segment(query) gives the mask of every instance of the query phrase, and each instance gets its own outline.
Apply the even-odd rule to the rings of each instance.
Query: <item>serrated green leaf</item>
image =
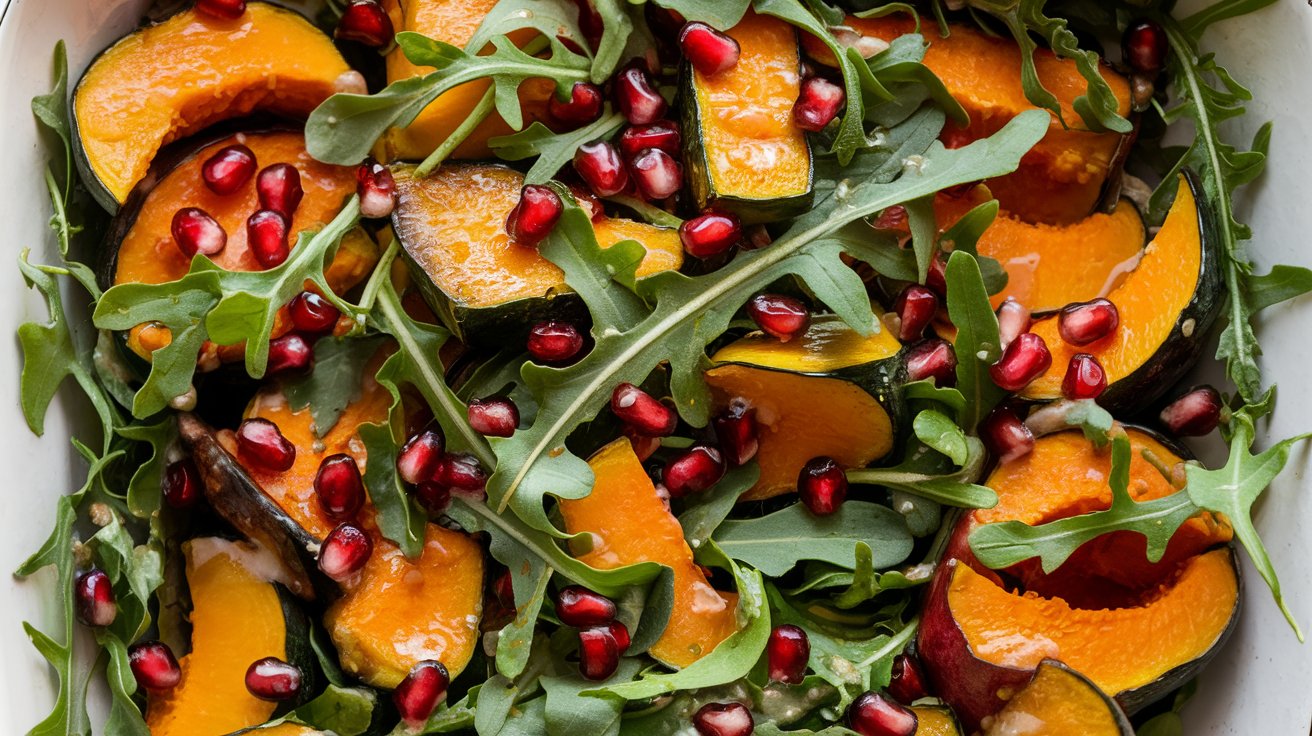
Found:
[[[954,345],[957,361],[956,373],[957,387],[965,400],[965,410],[960,414],[961,425],[971,433],[1005,394],[992,380],[988,372],[988,366],[997,360],[1001,353],[998,321],[990,303],[978,264],[973,256],[960,250],[950,255],[946,269],[949,317],[958,330]]]
[[[508,135],[490,138],[488,144],[498,157],[507,160],[517,161],[537,156],[537,159],[524,176],[524,184],[542,184],[553,178],[564,166],[572,160],[579,146],[592,141],[609,139],[624,123],[624,117],[617,112],[610,111],[609,106],[599,119],[578,129],[564,133],[557,133],[536,120],[524,130]]]

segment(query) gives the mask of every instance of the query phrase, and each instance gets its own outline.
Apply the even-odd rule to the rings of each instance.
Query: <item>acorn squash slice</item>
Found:
[[[708,78],[685,63],[682,84],[686,101],[682,122],[688,180],[697,205],[731,211],[746,223],[770,222],[796,216],[809,208],[813,198],[813,171],[811,152],[804,131],[793,124],[792,109],[801,89],[797,34],[788,22],[750,11],[727,33],[739,43],[741,54],[735,67]]]
[[[610,569],[649,560],[672,568],[674,576],[674,598],[670,618],[663,634],[647,651],[653,658],[672,667],[686,667],[712,651],[718,644],[737,631],[737,595],[714,590],[695,561],[678,521],[667,509],[628,440],[623,437],[602,448],[588,461],[596,477],[592,493],[580,499],[561,499],[559,508],[567,531],[572,534],[592,533],[593,548],[577,558],[598,569]]]
[[[915,705],[910,708],[917,716],[917,726],[914,736],[963,736],[959,725],[954,715],[949,708],[939,705]]]
[[[1040,663],[1033,678],[986,726],[983,736],[1068,736],[1075,733],[1084,736],[1133,736],[1134,732],[1122,709],[1088,678],[1058,661],[1049,659]]]
[[[394,167],[399,199],[391,221],[424,299],[444,323],[463,340],[504,341],[531,322],[556,317],[583,317],[582,303],[564,282],[563,272],[533,249],[513,243],[505,229],[505,218],[517,202],[524,178],[518,171],[492,164],[447,164],[425,178],[416,178],[410,167]],[[648,250],[637,271],[638,278],[681,267],[684,252],[676,230],[618,218],[603,218],[592,223],[600,246],[608,247],[624,240],[636,240]]]
[[[172,691],[149,694],[146,720],[152,736],[195,736],[199,734],[224,734],[264,723],[275,714],[277,704],[253,697],[244,685],[246,669],[256,660],[272,656],[297,665],[305,678],[312,678],[316,670],[309,640],[308,620],[279,582],[281,571],[276,559],[253,545],[216,538],[199,538],[183,543],[186,577],[193,608],[191,614],[191,652],[179,659],[183,679]],[[302,691],[307,698],[316,690],[311,680],[303,679]]]
[[[221,121],[259,112],[301,119],[337,90],[338,78],[350,69],[328,37],[298,13],[263,2],[251,2],[242,16],[234,20],[218,19],[189,8],[161,22],[127,35],[95,59],[72,93],[73,146],[83,179],[102,206],[114,213],[144,176],[161,147]]]
[[[1052,354],[1052,367],[1022,391],[1023,397],[1038,400],[1056,399],[1071,356],[1079,352],[1092,353],[1107,372],[1108,387],[1098,402],[1112,410],[1133,409],[1149,404],[1172,386],[1196,363],[1222,307],[1221,254],[1213,217],[1192,174],[1182,174],[1173,204],[1163,224],[1135,267],[1107,297],[1119,309],[1120,327],[1111,335],[1087,346],[1072,346],[1061,340],[1056,316],[1035,322],[1031,330],[1043,338]]]
[[[809,459],[827,455],[846,467],[863,467],[888,455],[904,422],[901,389],[906,373],[900,355],[901,345],[889,330],[881,328],[869,336],[862,336],[835,316],[816,317],[804,335],[785,343],[759,332],[750,334],[720,349],[712,356],[713,367],[705,373],[717,412],[737,398],[756,408],[760,435],[757,459],[761,472],[758,483],[741,498],[745,500],[763,499],[794,491],[799,472]]]

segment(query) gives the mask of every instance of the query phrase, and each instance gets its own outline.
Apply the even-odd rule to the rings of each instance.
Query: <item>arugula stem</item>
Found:
[[[621,194],[616,194],[602,199],[632,210],[648,223],[662,227],[677,228],[682,225],[683,220],[675,215],[633,196]]]
[[[856,665],[857,670],[868,668],[872,666],[877,662],[904,649],[918,629],[920,621],[918,616],[909,621],[906,625],[893,636],[886,645],[877,650],[864,660]]]
[[[351,312],[357,318],[370,312],[376,302],[380,290],[384,282],[391,277],[391,264],[399,252],[399,241],[394,237],[376,264],[370,278],[366,284],[362,293],[359,305]]]
[[[480,100],[456,129],[416,168],[415,175],[421,178],[426,177],[452,153],[462,143],[469,137],[480,124],[488,118],[495,108],[495,87],[490,85]]]

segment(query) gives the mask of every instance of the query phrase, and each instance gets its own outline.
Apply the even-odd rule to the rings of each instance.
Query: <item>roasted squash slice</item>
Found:
[[[1036,322],[1031,330],[1043,338],[1052,354],[1052,367],[1021,392],[1026,398],[1044,400],[1060,397],[1060,385],[1071,356],[1079,351],[1094,354],[1107,372],[1108,387],[1098,402],[1112,409],[1138,407],[1152,402],[1175,383],[1197,360],[1222,307],[1221,258],[1213,217],[1200,194],[1192,174],[1182,174],[1175,200],[1163,224],[1137,265],[1107,297],[1119,309],[1120,327],[1111,335],[1090,345],[1072,346],[1061,340],[1056,316]]]
[[[1075,733],[1084,736],[1133,736],[1134,731],[1121,708],[1085,676],[1056,660],[1044,660],[1039,665],[1032,680],[1008,702],[1001,712],[988,723],[983,736],[1014,736],[1019,733],[1028,736],[1068,736]]]
[[[804,132],[793,123],[792,107],[799,94],[800,80],[798,45],[795,30],[785,21],[750,11],[727,33],[739,43],[741,54],[735,67],[708,78],[685,63],[683,83],[686,102],[682,124],[689,183],[699,208],[713,207],[736,213],[744,222],[766,222],[790,218],[808,209],[813,197],[813,171],[810,148]]]
[[[530,322],[554,316],[575,315],[581,311],[581,303],[564,282],[562,271],[533,249],[512,242],[504,227],[506,216],[517,202],[524,177],[510,168],[488,164],[454,164],[442,166],[427,178],[416,178],[409,167],[395,167],[399,199],[391,221],[424,298],[445,324],[464,340],[505,339],[507,331],[520,331]],[[622,219],[603,218],[593,222],[598,241],[604,248],[632,238],[646,247],[647,253],[636,274],[640,277],[681,267],[683,249],[677,231]]]
[[[190,618],[192,629],[190,653],[180,658],[182,682],[169,692],[150,694],[146,719],[152,736],[196,736],[200,734],[224,734],[264,723],[275,713],[275,704],[255,698],[244,686],[246,668],[258,659],[273,656],[301,667],[303,677],[313,676],[314,668],[307,619],[277,581],[281,574],[277,559],[252,545],[215,538],[198,538],[183,544],[187,582],[193,607]],[[313,683],[305,683],[304,693],[313,693]]]
[[[73,92],[72,111],[74,150],[84,179],[100,204],[113,213],[144,176],[161,146],[197,132],[217,122],[261,111],[301,119],[337,89],[338,77],[350,69],[329,38],[299,14],[268,3],[252,2],[238,20],[219,19],[189,8],[164,21],[132,33],[113,45],[93,62]]]
[[[627,439],[619,439],[601,449],[589,461],[596,478],[591,494],[578,500],[561,499],[560,508],[567,532],[575,534],[591,533],[593,544],[591,550],[578,556],[581,561],[604,570],[645,561],[657,562],[670,567],[674,574],[674,600],[667,628],[647,653],[659,661],[673,667],[686,667],[712,651],[718,644],[737,631],[737,594],[715,591],[695,562],[677,519],[667,509]]]
[[[714,366],[705,373],[717,411],[739,399],[756,408],[760,434],[757,459],[762,473],[756,485],[742,497],[746,500],[766,498],[794,491],[799,472],[807,461],[820,455],[831,457],[846,467],[862,467],[888,455],[893,450],[897,434],[903,423],[901,389],[906,373],[900,357],[901,345],[888,329],[880,329],[866,338],[834,316],[817,317],[804,335],[785,343],[761,333],[753,333],[718,350],[712,358]]]
[[[954,715],[949,708],[937,705],[917,705],[910,708],[917,715],[917,727],[914,736],[963,736],[959,725]]]

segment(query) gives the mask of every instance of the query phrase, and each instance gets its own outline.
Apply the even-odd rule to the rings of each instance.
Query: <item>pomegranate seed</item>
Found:
[[[451,489],[472,492],[483,492],[487,481],[487,474],[477,459],[472,455],[465,453],[453,453],[443,457],[436,470],[434,480]]]
[[[579,670],[584,678],[593,681],[602,681],[610,677],[618,667],[619,659],[619,648],[618,643],[607,626],[581,629],[578,634],[579,640]]]
[[[318,557],[318,567],[328,577],[339,582],[345,581],[363,568],[372,553],[373,546],[372,539],[361,529],[347,521],[336,526],[325,538],[320,546]]]
[[[252,418],[244,421],[239,425],[236,435],[238,451],[241,458],[265,470],[282,472],[291,468],[296,458],[296,447],[283,436],[276,424],[264,418]]]
[[[202,177],[206,187],[216,194],[229,195],[239,190],[257,171],[257,163],[255,155],[247,146],[238,144],[224,147],[204,162],[202,166]]]
[[[939,302],[937,295],[928,287],[917,284],[911,284],[904,288],[895,301],[894,308],[900,318],[899,339],[904,342],[909,342],[920,338],[937,313]]]
[[[631,637],[628,629],[621,621],[615,620],[606,625],[609,631],[616,642],[619,653],[622,654],[627,651],[631,643]]]
[[[212,17],[230,20],[240,18],[246,10],[246,0],[196,0],[195,9]]]
[[[665,486],[673,497],[681,497],[691,493],[700,493],[718,482],[725,470],[721,454],[716,448],[701,444],[697,444],[672,459],[666,464],[662,475]]]
[[[585,40],[593,50],[598,48],[604,29],[604,21],[590,0],[573,0],[578,9],[578,26]]]
[[[678,417],[676,412],[640,388],[630,383],[621,383],[613,391],[609,407],[615,415],[638,435],[649,437],[663,437],[671,435],[677,426]]]
[[[397,461],[398,474],[406,483],[416,484],[433,477],[443,458],[444,438],[440,431],[431,428],[409,439],[398,454]]]
[[[1136,72],[1154,78],[1163,70],[1169,46],[1165,31],[1157,22],[1146,19],[1138,19],[1128,26],[1122,38],[1122,48],[1125,62]]]
[[[802,80],[799,95],[793,107],[793,119],[798,128],[813,132],[820,132],[837,116],[845,101],[845,92],[843,88],[822,77],[813,76]]]
[[[468,407],[467,414],[470,425],[475,431],[489,437],[510,437],[517,429],[519,422],[519,412],[513,401],[505,397],[491,397],[471,401]]]
[[[577,326],[569,322],[561,321],[547,321],[534,324],[530,329],[526,345],[528,353],[534,360],[549,364],[558,364],[568,362],[578,355],[584,346],[584,338]]]
[[[1194,388],[1174,401],[1163,409],[1159,416],[1160,421],[1174,434],[1180,436],[1204,436],[1214,431],[1220,422],[1223,406],[1221,394],[1214,388],[1207,385]]]
[[[1016,337],[1028,331],[1031,324],[1031,314],[1029,310],[1015,300],[1009,297],[998,307],[996,314],[998,319],[1001,347],[1005,349]]]
[[[1002,389],[1013,392],[1021,390],[1050,367],[1052,362],[1051,355],[1042,337],[1030,331],[1020,335],[1008,345],[997,362],[990,366],[989,373],[995,383]]]
[[[329,518],[339,521],[353,518],[362,507],[365,499],[365,489],[359,468],[355,459],[347,454],[339,453],[324,458],[320,465],[313,483],[320,507]]]
[[[803,629],[790,623],[773,627],[767,644],[768,676],[771,681],[796,685],[803,681],[807,669],[810,653],[809,637]]]
[[[201,482],[198,471],[191,459],[183,459],[168,465],[165,471],[162,486],[162,493],[165,501],[171,508],[182,509],[191,507],[198,501],[202,493]]]
[[[629,440],[635,455],[642,461],[645,461],[653,455],[661,446],[661,441],[659,437],[651,437],[637,433],[631,426],[625,425],[622,431],[625,437]]]
[[[893,205],[882,210],[871,226],[877,230],[898,232],[904,234],[909,234],[909,224],[908,215],[904,205]]]
[[[272,210],[291,220],[304,194],[298,169],[293,164],[279,163],[264,168],[258,175],[256,184],[258,197],[262,209]]]
[[[679,44],[685,57],[697,72],[705,76],[714,76],[734,67],[738,62],[740,55],[740,47],[736,40],[702,22],[691,22],[684,26],[679,35]]]
[[[597,120],[603,111],[603,100],[602,91],[595,84],[580,81],[573,84],[569,101],[561,102],[554,93],[548,101],[548,111],[555,120],[574,126],[582,126]]]
[[[515,609],[515,603],[513,587],[513,580],[509,570],[507,569],[497,576],[493,585],[493,592],[498,602],[503,606],[510,609]]]
[[[747,707],[737,701],[728,703],[707,703],[697,710],[691,720],[699,736],[750,736],[754,730],[754,719]]]
[[[1031,431],[1010,407],[1001,406],[994,409],[981,424],[979,431],[981,439],[986,447],[997,459],[1003,465],[1027,454],[1034,448],[1035,439]]]
[[[389,168],[368,157],[357,169],[357,192],[360,198],[360,212],[363,217],[376,219],[389,217],[396,205],[397,195],[395,180]]]
[[[941,252],[935,255],[931,260],[927,273],[925,281],[925,285],[936,293],[941,299],[945,299],[947,294],[946,275],[946,259]]]
[[[1062,395],[1069,399],[1096,399],[1107,387],[1107,377],[1105,371],[1095,356],[1087,353],[1077,353],[1071,357],[1062,384]]]
[[[138,685],[147,690],[156,692],[168,690],[178,685],[181,679],[180,667],[170,648],[164,643],[157,641],[148,641],[132,645],[128,650],[130,668]]]
[[[401,718],[410,726],[416,728],[427,722],[432,713],[445,696],[450,682],[450,676],[444,665],[434,660],[424,660],[415,664],[393,692],[393,701]]]
[[[313,364],[314,353],[311,345],[301,335],[294,333],[290,333],[270,341],[267,368],[267,375],[276,375],[286,372],[308,370]]]
[[[391,18],[376,0],[353,0],[345,9],[334,32],[334,37],[340,40],[354,41],[372,48],[384,48],[392,43],[395,33]]]
[[[646,149],[656,149],[664,151],[672,156],[679,156],[681,151],[681,137],[677,125],[669,120],[658,120],[649,124],[627,126],[621,133],[618,139],[618,145],[621,153],[630,160]]]
[[[905,361],[909,381],[932,380],[936,387],[943,387],[955,385],[957,360],[953,346],[946,341],[938,338],[929,338],[913,345],[906,352]]]
[[[759,294],[751,299],[747,306],[748,314],[761,330],[782,342],[787,342],[804,333],[810,324],[811,316],[805,304],[794,297],[774,294]]]
[[[341,315],[340,311],[325,298],[314,292],[307,291],[300,294],[289,303],[289,314],[294,327],[297,331],[311,335],[320,335],[332,331]]]
[[[708,211],[683,222],[679,228],[679,236],[685,251],[692,256],[703,259],[718,255],[733,247],[742,238],[742,226],[740,220],[733,214]]]
[[[514,242],[524,247],[535,247],[549,235],[563,212],[563,203],[559,196],[552,188],[542,185],[527,185],[522,188],[520,198],[507,216],[506,230]]]
[[[614,82],[614,89],[619,110],[631,125],[644,125],[652,123],[663,117],[668,106],[665,100],[654,87],[648,73],[636,65],[629,65],[619,72]]]
[[[301,690],[302,674],[299,668],[276,657],[266,657],[251,663],[245,675],[245,684],[248,691],[257,698],[267,701],[280,702],[295,698]]]
[[[266,269],[276,267],[286,261],[290,254],[289,237],[290,224],[286,217],[274,210],[260,210],[247,219],[248,244],[257,261]]]
[[[177,211],[172,220],[171,233],[174,241],[180,251],[189,258],[197,254],[209,256],[222,251],[226,245],[227,235],[222,226],[204,210],[194,207],[186,207]]]
[[[629,180],[627,171],[617,149],[607,141],[597,141],[580,145],[573,158],[573,166],[586,183],[598,196],[605,197],[620,193],[628,186]]]
[[[713,426],[719,447],[728,465],[736,467],[744,465],[757,455],[759,448],[758,428],[756,421],[756,410],[740,399],[735,399],[729,405],[726,412],[713,420]]]
[[[556,594],[555,599],[556,615],[566,625],[581,628],[605,626],[613,621],[617,613],[617,606],[612,600],[581,586],[571,585],[560,589]]]
[[[847,713],[847,726],[862,736],[913,736],[917,731],[918,719],[915,713],[901,705],[886,698],[881,693],[867,692],[857,697],[849,706]]]
[[[833,514],[839,509],[845,500],[848,487],[847,479],[843,469],[836,461],[829,457],[821,456],[810,460],[805,464],[799,474],[797,486],[802,501],[814,515],[821,516]]]
[[[638,190],[648,200],[661,200],[676,194],[682,186],[683,176],[682,165],[672,156],[661,149],[648,149],[641,152],[630,161],[629,168]]]
[[[893,661],[891,679],[887,689],[890,695],[903,704],[909,704],[928,695],[928,691],[925,685],[925,677],[917,659],[910,655],[904,653],[896,656]]]
[[[1087,302],[1070,304],[1062,309],[1058,317],[1059,333],[1064,341],[1072,345],[1083,346],[1103,338],[1115,332],[1119,325],[1119,313],[1117,307],[1104,297]]]
[[[448,507],[451,499],[451,492],[448,487],[437,482],[429,481],[422,481],[417,485],[415,494],[422,507],[431,515],[442,515]]]
[[[92,627],[105,627],[113,623],[117,614],[116,599],[109,576],[101,569],[91,569],[77,576],[74,585],[74,599],[77,619],[85,625]]]

